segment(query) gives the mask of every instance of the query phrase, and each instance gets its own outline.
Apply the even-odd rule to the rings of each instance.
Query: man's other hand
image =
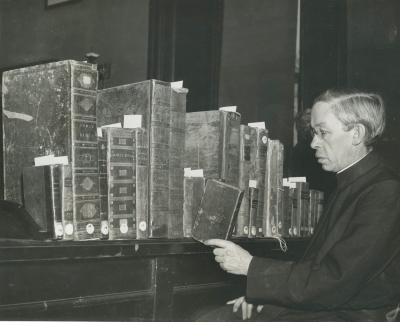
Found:
[[[242,318],[243,320],[250,319],[252,314],[253,306],[253,304],[249,303],[247,303],[244,296],[238,298],[227,302],[227,304],[233,304],[233,312],[237,312],[240,307],[241,307],[242,311]],[[263,305],[257,305],[257,309],[256,309],[258,313],[262,311]]]
[[[221,268],[229,273],[240,275],[247,275],[249,266],[252,259],[252,257],[250,253],[234,243],[226,240],[216,239],[212,239],[205,241],[205,245],[218,247],[213,250],[215,257],[216,262],[218,262]]]

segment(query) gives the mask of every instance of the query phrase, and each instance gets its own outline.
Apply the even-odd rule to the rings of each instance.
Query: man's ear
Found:
[[[353,130],[353,134],[352,143],[353,145],[357,145],[362,144],[365,140],[366,133],[366,129],[364,125],[360,123],[356,123],[358,124],[355,124],[352,130]]]

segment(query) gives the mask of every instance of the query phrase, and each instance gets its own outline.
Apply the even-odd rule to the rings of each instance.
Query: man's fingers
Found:
[[[237,299],[232,299],[234,300],[231,300],[225,303],[228,305],[234,304],[235,303]]]
[[[217,256],[220,255],[220,256],[226,254],[226,250],[223,248],[216,248],[213,250],[213,254]]]
[[[237,312],[237,311],[242,304],[243,300],[244,302],[244,297],[242,297],[244,296],[240,297],[237,299],[233,301],[235,301],[233,307],[233,312]]]
[[[222,256],[215,256],[215,261],[219,263],[222,263],[224,259]]]
[[[249,304],[248,302],[247,306],[246,315],[247,319],[250,319],[252,314],[253,306],[253,304]]]
[[[205,241],[204,244],[208,246],[213,246],[225,248],[231,246],[235,244],[231,242],[226,240],[218,239],[210,239]]]
[[[242,310],[242,318],[244,321],[247,317],[247,302],[245,301],[243,301],[241,306]]]
[[[263,308],[263,305],[258,305],[256,309],[259,314],[262,310]]]

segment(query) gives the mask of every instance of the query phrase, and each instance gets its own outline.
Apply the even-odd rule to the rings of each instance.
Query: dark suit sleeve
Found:
[[[343,233],[321,258],[296,262],[285,262],[271,259],[254,257],[250,265],[247,278],[247,299],[300,308],[331,309],[342,305],[359,292],[365,283],[382,269],[385,263],[393,256],[400,244],[399,234],[400,220],[400,184],[396,181],[388,180],[371,185],[358,199],[351,219],[345,228]]]

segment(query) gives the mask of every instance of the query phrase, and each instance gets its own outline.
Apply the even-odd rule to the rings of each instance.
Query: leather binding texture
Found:
[[[134,129],[110,128],[106,128],[107,154],[107,164],[108,210],[109,230],[109,239],[132,239],[136,238],[136,168],[135,141],[136,137]]]
[[[182,88],[179,92],[172,88],[171,83],[154,80],[149,80],[141,82],[114,87],[98,91],[98,101],[97,125],[100,126],[123,121],[124,115],[142,115],[142,126],[146,140],[143,140],[142,150],[148,148],[147,160],[149,165],[147,182],[143,181],[137,188],[145,190],[136,192],[142,196],[147,192],[148,197],[140,209],[147,208],[148,227],[138,226],[148,230],[148,238],[165,238],[169,236],[168,227],[174,221],[170,219],[171,213],[169,208],[183,209],[183,170],[175,170],[176,163],[172,162],[172,173],[169,159],[171,144],[181,141],[182,132],[178,131],[180,126],[179,121],[171,120],[171,114],[179,113],[186,108],[186,96],[187,92]],[[181,204],[180,208],[170,196],[172,184],[181,174],[182,182],[176,189],[181,189],[182,197],[176,202]],[[176,159],[183,158],[183,153],[179,147],[172,147],[172,151],[177,154],[182,153],[181,157],[175,154]],[[171,132],[171,121],[173,125],[173,132]],[[178,191],[173,191],[172,196]],[[144,175],[141,179],[146,180]]]
[[[234,234],[237,237],[248,237],[250,233],[249,230],[249,225],[250,211],[251,207],[249,203],[250,198],[249,191],[249,179],[255,179],[255,163],[257,150],[256,143],[257,129],[245,125],[240,125],[240,135],[239,144],[240,148],[239,157],[239,181],[238,186],[244,193],[242,201],[237,218]]]
[[[73,207],[72,179],[72,168],[71,163],[67,165],[60,165],[60,183],[61,205],[61,213],[63,228],[63,240],[74,240],[74,230]]]
[[[242,199],[243,193],[239,188],[214,179],[209,179],[206,183],[205,191],[196,217],[192,229],[192,237],[198,241],[203,242],[208,239],[216,238],[221,239],[228,239],[230,236],[234,227]]]
[[[268,139],[268,148],[265,175],[264,204],[264,214],[263,219],[264,237],[272,237],[280,235],[280,228],[282,225],[282,204],[283,182],[283,145],[277,140]]]
[[[102,129],[102,136],[98,138],[98,155],[99,177],[99,187],[100,203],[101,235],[101,239],[108,239],[109,237],[108,207],[108,191],[107,168],[107,148],[106,131]]]
[[[23,170],[23,191],[24,207],[40,227],[40,231],[44,236],[55,239],[63,239],[63,231],[61,211],[60,188],[60,168],[63,166],[54,165],[49,166],[31,167],[25,167]]]
[[[183,218],[183,231],[184,237],[192,237],[192,229],[193,223],[198,211],[204,193],[205,185],[205,177],[184,177],[184,195]]]
[[[96,124],[96,97],[98,74],[96,65],[78,61],[67,60],[8,71],[3,73],[3,113],[4,141],[3,145],[4,157],[4,183],[5,199],[17,201],[21,200],[21,188],[20,179],[23,167],[34,165],[34,157],[43,156],[53,154],[57,156],[67,156],[72,165],[73,211],[75,230],[75,239],[91,239],[100,237],[99,193]]]
[[[249,192],[249,201],[248,205],[249,209],[249,226],[248,237],[253,238],[257,237],[257,215],[259,207],[259,189],[254,187],[250,187],[248,188]]]
[[[304,235],[304,217],[308,215],[309,191],[309,184],[306,182],[296,182],[296,187],[293,196],[293,201],[292,224],[292,230],[293,236],[298,237],[302,236],[302,232]]]
[[[239,133],[241,117],[239,113],[218,110],[210,111],[191,112],[186,114],[185,165],[186,168],[199,169],[203,169],[205,178],[219,179],[234,186],[238,186],[239,170]]]

